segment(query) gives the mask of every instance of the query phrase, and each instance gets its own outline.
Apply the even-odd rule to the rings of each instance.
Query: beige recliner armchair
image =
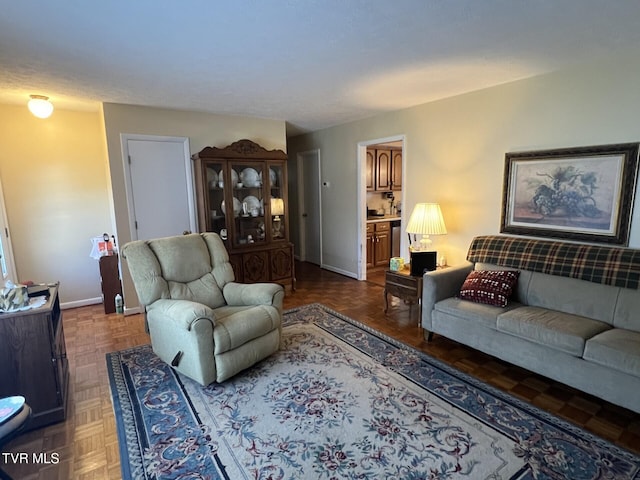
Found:
[[[284,290],[281,285],[269,283],[242,284],[234,282],[234,275],[225,246],[216,233],[202,233],[127,243],[122,249],[141,304],[145,310],[153,350],[161,359],[170,364],[178,371],[204,385],[225,380],[277,351],[280,347]]]

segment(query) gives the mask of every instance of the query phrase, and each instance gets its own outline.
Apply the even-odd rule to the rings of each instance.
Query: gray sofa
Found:
[[[497,235],[477,237],[473,240],[465,264],[426,273],[423,278],[422,325],[429,337],[436,333],[491,355],[640,413],[640,254],[640,250],[529,239]],[[520,274],[512,297],[504,308],[463,300],[457,296],[468,274],[473,270],[518,270]]]

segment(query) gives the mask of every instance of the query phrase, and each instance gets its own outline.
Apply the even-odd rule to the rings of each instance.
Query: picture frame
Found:
[[[570,240],[612,244],[628,246],[629,235],[637,178],[639,143],[618,144],[506,153],[505,159],[501,232],[521,235],[562,238]]]

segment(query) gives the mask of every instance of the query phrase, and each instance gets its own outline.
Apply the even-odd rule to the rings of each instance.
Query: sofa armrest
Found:
[[[428,272],[424,274],[423,279],[422,306],[422,327],[430,331],[432,330],[432,320],[431,316],[435,303],[444,299],[455,296],[459,291],[467,276],[474,269],[474,264],[470,262],[466,262],[461,265]]]
[[[223,295],[227,304],[239,306],[246,305],[268,305],[276,307],[281,312],[284,298],[284,289],[281,285],[274,283],[260,283],[246,284],[234,282],[228,282],[223,289]]]
[[[164,299],[159,299],[146,307],[147,317],[153,317],[155,321],[159,320],[171,325],[175,328],[179,328],[187,331],[192,329],[194,322],[202,319],[209,320],[214,327],[215,325],[215,315],[212,309],[205,305],[200,303],[186,300]]]

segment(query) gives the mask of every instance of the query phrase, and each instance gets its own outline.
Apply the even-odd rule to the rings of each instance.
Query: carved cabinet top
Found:
[[[192,158],[198,158],[203,159],[208,158],[250,159],[269,159],[286,160],[287,156],[285,152],[279,149],[269,150],[250,140],[246,139],[241,139],[231,144],[224,148],[212,147],[206,147],[198,153],[194,154]]]

